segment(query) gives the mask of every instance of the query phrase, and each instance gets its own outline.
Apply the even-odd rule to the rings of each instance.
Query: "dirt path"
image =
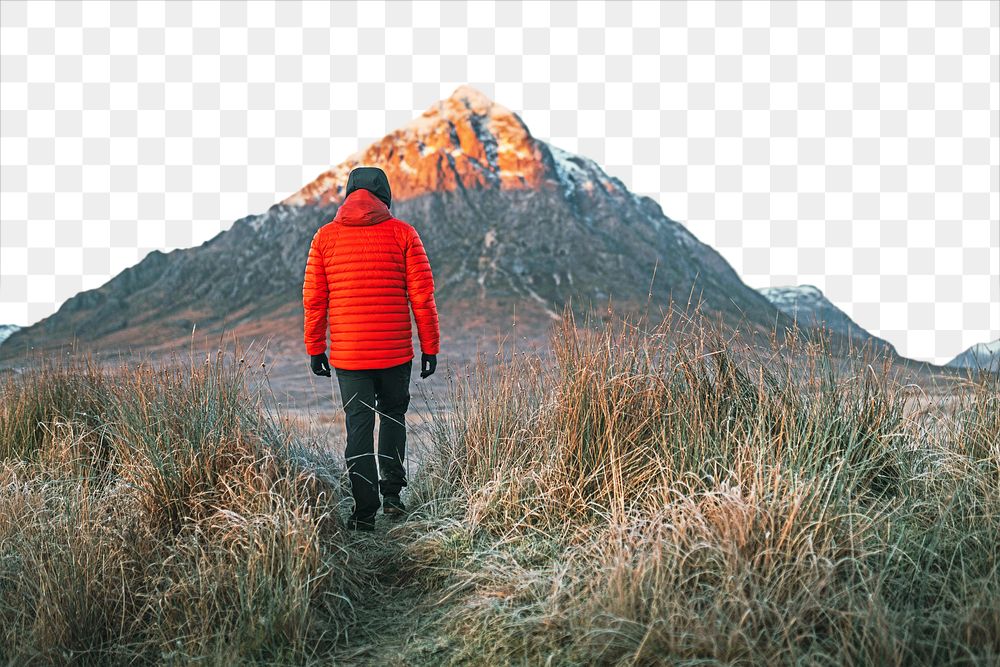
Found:
[[[388,667],[439,664],[445,660],[444,653],[447,647],[434,633],[428,631],[442,612],[435,591],[419,584],[395,555],[397,551],[391,547],[394,529],[402,523],[388,519],[380,514],[377,519],[375,532],[351,532],[348,546],[360,561],[359,565],[365,572],[370,573],[362,599],[354,601],[358,619],[342,650],[337,652],[336,664],[355,665],[384,665]]]
[[[345,547],[350,550],[353,568],[365,573],[364,592],[357,600],[352,600],[358,617],[346,639],[335,653],[335,663],[339,665],[384,665],[388,667],[418,665],[438,665],[447,661],[445,643],[433,629],[443,612],[438,591],[417,580],[401,557],[397,542],[406,531],[406,519],[389,519],[379,512],[373,532],[348,531]],[[346,435],[343,414],[338,404],[327,402],[322,406],[289,411],[298,426],[313,434],[315,448],[313,459],[329,465],[328,471],[333,482],[342,486],[341,518],[345,523],[351,509],[350,491],[342,474],[343,462],[341,453]],[[421,395],[415,397],[407,414],[407,478],[412,482],[431,443],[430,427],[434,413],[442,411],[443,407]]]

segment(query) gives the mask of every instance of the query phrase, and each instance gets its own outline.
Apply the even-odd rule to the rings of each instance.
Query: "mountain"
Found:
[[[0,324],[0,344],[2,344],[6,339],[20,328],[16,325],[6,325]]]
[[[844,338],[856,349],[870,342],[873,352],[890,352],[893,356],[897,354],[893,345],[886,340],[876,337],[851,319],[846,313],[833,303],[816,287],[812,285],[761,288],[757,290],[770,301],[773,305],[790,318],[796,321],[801,328],[826,329]]]
[[[745,285],[723,257],[664,214],[654,199],[635,195],[591,160],[562,150],[533,137],[518,115],[465,85],[411,122],[350,157],[262,214],[247,216],[199,247],[151,254],[101,287],[70,298],[54,315],[13,335],[0,351],[0,358],[22,355],[27,348],[46,349],[72,341],[91,349],[171,349],[193,343],[192,335],[209,336],[234,328],[243,338],[271,339],[271,348],[301,354],[301,283],[309,242],[316,229],[332,218],[343,196],[348,173],[357,165],[375,165],[385,169],[394,193],[392,212],[420,232],[434,267],[444,352],[474,348],[484,337],[510,331],[515,319],[519,338],[540,335],[569,302],[575,308],[606,308],[610,298],[618,309],[663,308],[671,297],[682,303],[701,300],[705,311],[729,324],[759,331],[782,330],[792,323],[761,294]]]
[[[948,367],[963,369],[981,369],[1000,373],[1000,338],[991,342],[973,345],[946,364]]]

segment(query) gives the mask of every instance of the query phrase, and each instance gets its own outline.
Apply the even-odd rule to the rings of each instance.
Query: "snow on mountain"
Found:
[[[16,325],[4,324],[0,324],[0,345],[12,334],[20,329],[20,327]]]
[[[777,307],[793,317],[798,309],[804,310],[817,307],[824,302],[830,303],[819,289],[812,285],[801,285],[797,286],[791,286],[760,288],[759,291],[765,296]]]
[[[887,349],[895,352],[894,347],[889,342],[875,336],[853,321],[847,314],[828,299],[821,290],[812,285],[799,285],[777,287],[761,288],[757,290],[763,295],[778,309],[799,323],[800,327],[824,327],[862,344],[870,340],[875,349]]]
[[[970,347],[946,364],[950,367],[968,369],[981,369],[1000,372],[1000,339],[991,342],[979,343]]]

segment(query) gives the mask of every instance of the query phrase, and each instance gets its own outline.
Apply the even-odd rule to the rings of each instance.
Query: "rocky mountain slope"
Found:
[[[853,347],[858,348],[870,342],[873,351],[888,351],[895,355],[896,351],[891,343],[872,334],[852,320],[846,313],[833,303],[816,287],[812,285],[762,288],[759,290],[772,304],[789,317],[796,321],[801,328],[825,328],[849,341]]]
[[[991,342],[976,344],[960,354],[945,365],[960,369],[982,369],[1000,373],[1000,338]]]
[[[664,215],[656,201],[635,195],[592,161],[536,140],[516,114],[465,85],[407,125],[379,140],[260,215],[248,216],[199,247],[165,253],[154,252],[101,287],[69,299],[53,316],[14,334],[0,352],[6,358],[75,341],[79,346],[106,350],[169,348],[185,344],[194,332],[211,335],[234,328],[243,338],[270,339],[273,346],[301,351],[301,278],[312,233],[334,215],[351,169],[364,163],[385,169],[394,192],[393,214],[414,225],[422,236],[435,271],[445,351],[449,344],[469,344],[509,327],[516,317],[518,336],[540,334],[566,306],[606,308],[609,298],[620,309],[664,307],[669,299],[702,301],[705,310],[731,324],[762,331],[789,326],[791,321],[758,292],[746,286],[719,253],[699,241],[680,224]]]

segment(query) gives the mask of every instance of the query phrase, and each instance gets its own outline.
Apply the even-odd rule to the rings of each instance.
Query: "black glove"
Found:
[[[422,353],[420,378],[426,378],[435,373],[437,362],[437,355]]]
[[[331,377],[331,368],[326,354],[324,353],[315,355],[311,355],[311,369],[314,374],[320,376]]]

